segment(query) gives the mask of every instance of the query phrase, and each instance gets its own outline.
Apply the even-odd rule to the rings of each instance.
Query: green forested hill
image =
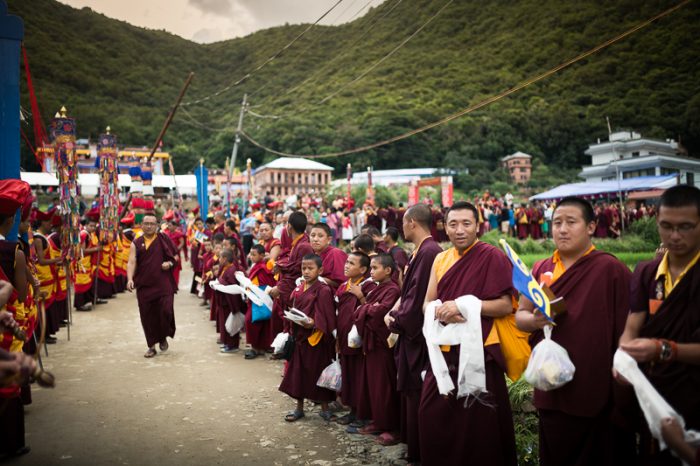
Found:
[[[164,141],[180,173],[189,170],[202,155],[210,165],[221,165],[230,153],[241,97],[247,91],[254,112],[285,117],[266,120],[247,115],[244,128],[261,143],[286,152],[313,153],[347,149],[386,138],[426,124],[515,85],[607,39],[677,3],[669,0],[573,1],[549,0],[496,1],[454,0],[410,42],[352,86],[348,86],[321,105],[322,99],[340,89],[401,43],[446,4],[447,0],[388,0],[364,16],[343,26],[314,28],[277,59],[241,85],[186,110],[198,123],[179,112]],[[650,137],[680,139],[693,156],[700,154],[700,34],[700,2],[694,2],[615,45],[519,93],[427,133],[366,153],[323,161],[341,169],[348,161],[360,167],[372,163],[376,168],[428,166],[471,167],[474,181],[492,181],[498,158],[518,150],[529,152],[559,174],[588,162],[583,153],[589,143],[608,134],[604,116],[609,116],[614,127],[635,129]],[[261,31],[242,38],[202,46],[162,31],[144,30],[85,9],[77,10],[51,0],[9,0],[9,12],[22,16],[26,26],[26,46],[44,119],[48,119],[62,104],[77,118],[80,137],[95,136],[108,124],[124,144],[151,145],[189,70],[197,73],[185,101],[206,97],[244,75],[301,32],[305,26],[284,26]],[[251,156],[255,164],[275,157],[243,141],[239,163]],[[22,106],[30,108],[24,84]],[[25,166],[31,168],[29,158],[24,154]]]

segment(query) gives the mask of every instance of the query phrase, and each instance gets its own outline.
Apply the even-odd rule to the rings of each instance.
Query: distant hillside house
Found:
[[[532,156],[528,154],[519,151],[501,159],[502,165],[508,172],[512,181],[518,184],[525,184],[530,180],[532,167],[531,162]]]
[[[285,196],[310,192],[318,193],[324,191],[331,181],[332,167],[315,161],[301,158],[280,158],[256,168],[253,173],[254,177],[255,193],[262,195],[269,191],[272,195],[280,195]]]
[[[643,138],[639,133],[628,131],[623,131],[610,134],[609,141],[591,144],[584,154],[591,156],[591,165],[583,167],[578,177],[584,178],[587,182],[594,182],[650,176],[659,176],[673,174],[677,174],[679,183],[687,183],[693,185],[700,183],[700,160],[688,156],[680,144],[670,138],[665,141],[647,138]]]

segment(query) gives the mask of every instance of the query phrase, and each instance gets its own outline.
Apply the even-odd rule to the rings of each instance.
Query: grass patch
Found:
[[[623,252],[619,253],[611,252],[615,256],[632,270],[634,269],[639,262],[651,260],[656,252],[652,251],[650,252]],[[539,260],[549,257],[552,253],[541,253],[537,254],[524,254],[518,255],[529,268],[530,268]]]

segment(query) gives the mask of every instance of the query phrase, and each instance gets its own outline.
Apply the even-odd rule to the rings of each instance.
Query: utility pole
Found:
[[[240,134],[242,130],[243,120],[246,109],[247,103],[247,94],[244,94],[242,102],[241,107],[238,124],[235,136],[232,152],[230,170],[230,175],[232,179],[235,166],[238,149],[239,144],[241,140],[240,138]]]

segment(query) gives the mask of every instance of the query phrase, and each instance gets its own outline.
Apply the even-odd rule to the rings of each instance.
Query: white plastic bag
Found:
[[[279,332],[274,339],[271,346],[274,350],[274,354],[281,354],[289,337],[289,333]]]
[[[575,371],[575,368],[565,348],[551,340],[552,327],[548,325],[544,329],[545,338],[533,348],[527,367],[524,373],[525,380],[538,389],[544,391],[548,391],[561,387],[573,379]]]
[[[232,336],[238,334],[244,326],[245,322],[245,317],[243,313],[238,312],[229,314],[225,324],[226,331]]]
[[[317,381],[317,386],[329,389],[340,393],[342,383],[341,372],[341,367],[339,361],[336,359],[328,366],[324,369]]]
[[[355,324],[354,323],[348,335],[348,348],[358,348],[362,347],[363,342],[361,337]]]

